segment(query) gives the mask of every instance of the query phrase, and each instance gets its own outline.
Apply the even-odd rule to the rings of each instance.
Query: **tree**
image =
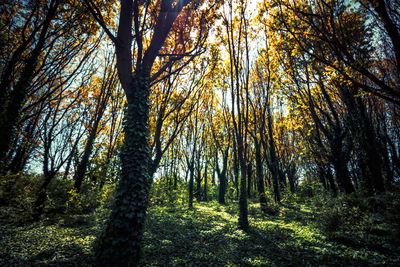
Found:
[[[0,86],[0,163],[7,167],[10,145],[16,137],[16,128],[26,108],[25,106],[30,97],[48,87],[46,85],[55,82],[53,78],[72,66],[70,75],[64,76],[59,86],[65,84],[70,80],[92,52],[90,46],[96,44],[96,38],[88,38],[92,35],[96,36],[98,27],[94,27],[89,17],[80,6],[73,1],[67,1],[63,6],[60,0],[52,0],[48,1],[17,1],[15,6],[9,3],[5,7],[5,13],[10,14],[2,17],[2,24],[11,34],[6,35],[7,41],[2,42],[2,48],[6,53],[2,54]],[[82,60],[78,63],[72,61],[78,59],[78,55],[82,55]],[[43,102],[43,97],[48,96],[49,91],[38,99]],[[37,103],[29,103],[28,107]],[[55,86],[49,86],[55,91]],[[74,30],[76,34],[70,34]]]
[[[163,0],[152,3],[148,2],[121,0],[117,37],[107,27],[100,9],[91,0],[84,0],[86,6],[108,35],[115,45],[117,71],[121,85],[125,92],[127,100],[127,109],[125,117],[124,134],[125,141],[121,157],[121,173],[114,205],[105,229],[99,239],[96,254],[97,265],[138,265],[140,256],[140,242],[142,237],[152,177],[148,174],[151,162],[149,147],[149,102],[150,86],[152,82],[157,80],[174,62],[194,53],[203,42],[207,25],[205,13],[200,7],[201,2],[187,0],[179,1]],[[183,37],[179,41],[179,49],[168,46],[168,37],[171,31],[181,33]],[[156,70],[152,70],[156,59],[161,54],[169,59]],[[197,42],[190,43],[190,30],[195,30],[196,26],[198,34]],[[145,40],[151,29],[152,34],[147,46]],[[169,47],[173,51],[167,51]],[[136,48],[133,52],[132,47]]]
[[[239,227],[244,230],[248,229],[248,215],[247,192],[246,186],[247,180],[247,169],[245,139],[247,138],[246,123],[248,116],[248,110],[244,103],[247,99],[243,97],[243,92],[248,92],[249,66],[248,28],[246,14],[247,2],[243,1],[238,2],[237,11],[233,5],[234,1],[228,1],[227,10],[223,17],[223,21],[226,32],[226,41],[229,53],[229,60],[231,99],[231,114],[237,153],[237,157],[240,168],[239,215]],[[238,15],[234,14],[238,11]]]
[[[102,77],[100,81],[94,77],[92,83],[88,85],[93,88],[93,102],[88,104],[88,106],[93,106],[94,108],[93,112],[90,112],[88,124],[88,136],[84,148],[82,156],[76,168],[74,175],[74,185],[77,192],[80,191],[93,149],[96,138],[101,127],[100,123],[106,110],[107,105],[110,99],[113,89],[115,91],[117,79],[115,70],[112,65],[113,63],[113,57],[110,55],[105,55],[105,64]]]

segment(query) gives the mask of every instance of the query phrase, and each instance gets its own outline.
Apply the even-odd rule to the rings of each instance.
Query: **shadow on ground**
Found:
[[[344,242],[341,238],[326,237],[316,224],[317,214],[304,207],[282,207],[278,216],[268,216],[261,213],[257,204],[251,204],[249,208],[251,229],[246,232],[237,229],[237,204],[221,206],[214,202],[197,204],[194,209],[190,210],[184,207],[150,207],[143,243],[144,247],[143,266],[374,266],[381,265],[399,266],[399,257],[389,250],[357,245],[357,240],[349,236],[353,242]],[[96,236],[100,231],[100,226],[106,216],[104,210],[89,215],[63,216],[31,224],[1,223],[0,228],[0,266],[23,266],[27,265],[52,266],[91,266],[93,252],[92,247]]]

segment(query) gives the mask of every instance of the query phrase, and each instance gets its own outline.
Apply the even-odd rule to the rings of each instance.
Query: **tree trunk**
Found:
[[[355,189],[351,181],[349,172],[348,170],[346,156],[342,150],[341,143],[337,144],[335,144],[332,148],[332,162],[335,172],[336,180],[339,187],[339,188],[347,194],[354,193]]]
[[[199,201],[200,203],[202,194],[201,189],[201,171],[200,166],[199,164],[197,168],[196,183],[196,187],[195,196],[198,203]]]
[[[89,136],[85,146],[84,151],[82,158],[77,167],[77,171],[74,175],[74,186],[77,192],[81,192],[81,188],[86,172],[89,162],[90,157],[92,152],[94,143],[96,136],[99,123],[100,122],[97,118],[89,134]]]
[[[263,177],[263,173],[262,158],[260,145],[257,141],[255,145],[256,166],[257,186],[257,187],[259,198],[261,209],[264,213],[266,211],[267,205],[267,200],[265,194],[264,181]]]
[[[8,105],[1,107],[0,122],[0,163],[5,162],[6,160],[6,156],[13,138],[15,127],[19,117],[20,117],[20,111],[24,103],[28,89],[32,81],[36,67],[39,63],[38,59],[45,45],[48,32],[50,28],[51,22],[56,14],[60,0],[53,0],[50,4],[50,8],[46,16],[36,45],[30,54],[29,58],[26,61],[19,81],[15,85],[9,96]]]
[[[216,168],[219,179],[219,185],[218,202],[221,204],[225,204],[225,196],[228,183],[227,180],[227,168],[228,158],[229,148],[227,147],[224,152],[223,157],[223,166],[221,171],[217,161],[216,159]]]
[[[373,4],[375,10],[379,16],[383,23],[384,28],[385,28],[392,43],[395,56],[397,65],[397,69],[400,74],[400,32],[394,21],[391,18],[388,12],[385,0],[378,0],[376,1],[371,1]]]
[[[279,172],[280,174],[279,168],[277,154],[276,156],[275,143],[273,137],[273,120],[270,108],[268,105],[267,110],[267,124],[269,139],[268,138],[269,143],[268,150],[269,148],[270,161],[270,165],[269,163],[272,179],[273,188],[274,194],[274,199],[276,203],[280,203],[281,200],[279,184]]]
[[[121,154],[121,173],[113,208],[105,229],[99,239],[96,254],[96,266],[138,266],[140,257],[141,249],[140,243],[143,235],[149,192],[151,185],[151,178],[149,174],[150,155],[148,142],[149,132],[148,124],[149,112],[149,76],[137,72],[130,87],[129,95],[127,93],[128,104],[124,127],[125,139],[123,150]]]
[[[246,165],[246,161],[244,157],[244,149],[243,142],[240,137],[238,141],[238,156],[240,167],[240,184],[239,205],[239,228],[243,230],[247,230],[249,226],[248,217],[248,205],[247,200],[246,179],[247,170]]]
[[[193,204],[194,186],[194,167],[192,164],[189,168],[189,183],[188,187],[189,191],[189,208],[193,208]]]
[[[47,201],[47,190],[50,183],[52,181],[56,174],[55,172],[45,172],[44,175],[44,180],[41,186],[40,187],[37,197],[33,206],[33,212],[32,217],[34,221],[36,221],[40,219],[40,217],[43,213],[46,201]]]
[[[328,165],[328,167],[326,169],[326,176],[329,183],[329,186],[331,190],[334,197],[336,197],[338,193],[338,190],[333,177],[330,165]]]
[[[221,172],[221,174],[219,176],[219,181],[218,198],[218,202],[223,205],[225,204],[225,200],[226,184],[226,173]]]
[[[207,167],[207,162],[205,163],[204,178],[204,201],[208,201],[208,184],[207,173],[208,165]]]
[[[233,150],[234,154],[233,161],[233,169],[234,179],[233,179],[236,191],[236,199],[239,199],[239,170],[238,157],[236,141],[234,143]]]
[[[247,194],[248,198],[249,198],[253,197],[251,195],[252,180],[253,168],[251,163],[250,161],[247,165]]]

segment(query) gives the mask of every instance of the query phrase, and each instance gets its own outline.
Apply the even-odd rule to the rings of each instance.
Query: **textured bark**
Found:
[[[175,20],[185,6],[189,4],[191,0],[176,1],[162,1],[159,12],[154,25],[151,40],[145,52],[143,48],[143,39],[141,33],[141,26],[139,22],[139,5],[145,4],[141,1],[121,0],[117,37],[115,38],[104,25],[104,21],[98,20],[100,24],[115,43],[118,75],[128,101],[128,109],[125,122],[125,139],[123,151],[121,155],[121,174],[114,205],[107,225],[98,241],[98,247],[96,251],[96,266],[138,266],[140,259],[140,245],[143,233],[149,192],[151,185],[151,178],[149,174],[151,161],[148,140],[150,74],[155,60],[163,46]],[[137,53],[133,56],[132,50],[134,37],[136,41]],[[136,61],[135,71],[132,75],[133,61]],[[87,4],[91,13],[97,13]],[[149,27],[145,23],[144,28]]]
[[[121,158],[121,173],[114,205],[109,219],[105,229],[98,241],[98,247],[96,253],[96,266],[137,266],[139,263],[141,248],[140,244],[143,233],[151,181],[149,174],[149,165],[150,157],[148,141],[149,132],[148,125],[149,107],[148,103],[149,91],[149,84],[148,75],[142,75],[139,73],[134,77],[131,87],[132,93],[128,99],[128,105],[124,127],[125,138],[125,142]]]

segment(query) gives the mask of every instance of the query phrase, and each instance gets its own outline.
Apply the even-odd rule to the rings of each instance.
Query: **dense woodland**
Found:
[[[14,0],[2,0],[0,10],[0,266],[336,266],[400,266],[400,0]]]

